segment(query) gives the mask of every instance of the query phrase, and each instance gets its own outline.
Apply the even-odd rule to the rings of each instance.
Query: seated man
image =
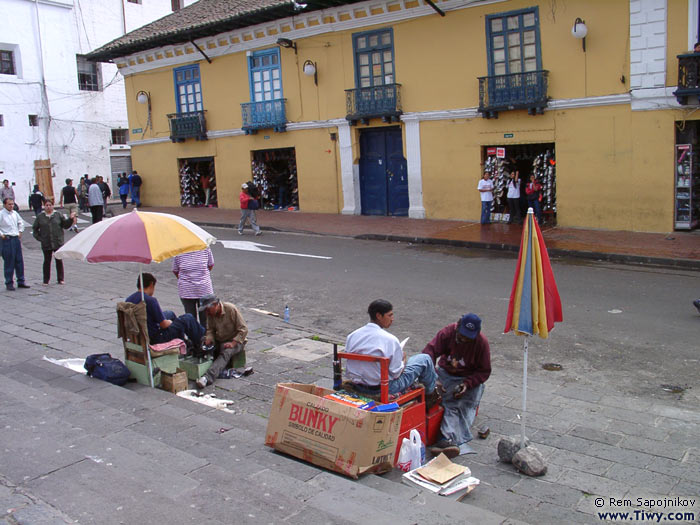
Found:
[[[205,345],[215,344],[215,359],[208,371],[200,378],[196,382],[197,387],[201,389],[215,382],[220,372],[228,367],[232,357],[241,352],[245,346],[248,329],[244,320],[236,306],[231,303],[221,301],[214,295],[207,295],[200,299],[200,311],[207,311],[207,327],[205,337]]]
[[[471,313],[463,316],[459,322],[451,324],[441,330],[425,348],[423,354],[429,356],[432,361],[437,360],[437,374],[441,383],[442,403],[445,410],[440,429],[443,437],[429,450],[436,455],[442,452],[451,459],[460,454],[460,445],[473,439],[470,428],[476,415],[476,411],[484,390],[484,384],[491,374],[490,350],[488,341],[484,335],[480,334],[481,320],[477,315]]]
[[[372,302],[368,307],[369,323],[347,335],[345,352],[363,354],[390,358],[389,369],[389,394],[403,393],[417,380],[425,386],[426,402],[430,406],[436,402],[439,396],[435,390],[437,377],[430,355],[418,354],[406,359],[398,339],[385,330],[394,322],[393,306],[387,300],[379,299]],[[370,394],[379,394],[381,377],[379,363],[346,360],[346,371],[348,379],[354,383],[357,391]]]
[[[143,283],[143,295],[146,305],[146,315],[150,344],[164,343],[176,338],[185,339],[185,335],[195,347],[199,347],[205,330],[190,313],[178,317],[170,310],[162,311],[158,301],[153,296],[157,280],[151,273],[144,273],[142,277]],[[138,305],[142,299],[141,280],[137,278],[137,286],[138,290],[124,300]]]

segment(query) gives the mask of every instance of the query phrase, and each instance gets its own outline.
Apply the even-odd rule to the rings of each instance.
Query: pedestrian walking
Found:
[[[89,183],[88,176],[86,173],[80,180],[78,187],[79,208],[81,212],[89,212],[88,201],[88,193]]]
[[[107,216],[108,212],[108,202],[111,195],[111,190],[108,184],[104,180],[103,176],[98,176],[97,178],[100,189],[102,193],[104,210],[103,211],[103,216]]]
[[[11,186],[9,180],[5,179],[3,181],[3,185],[0,189],[0,200],[1,198],[3,203],[6,198],[12,199],[14,203],[14,207],[15,211],[19,211],[19,208],[16,203],[15,198],[14,190]]]
[[[244,183],[241,188],[242,190],[239,197],[240,198],[241,218],[238,227],[238,234],[242,235],[247,221],[250,221],[251,228],[254,230],[256,236],[263,234],[257,223],[255,210],[259,208],[258,200],[252,198],[249,193],[248,184]]]
[[[42,207],[46,200],[43,194],[40,190],[38,184],[35,184],[33,190],[32,194],[30,194],[28,201],[29,206],[34,212],[36,217],[41,211]]]
[[[493,183],[490,179],[490,173],[485,172],[482,179],[479,182],[477,188],[480,193],[481,203],[481,216],[480,220],[481,224],[490,224],[491,207],[493,199]]]
[[[68,218],[54,209],[54,200],[50,198],[45,201],[45,210],[37,216],[33,224],[32,236],[40,242],[44,257],[43,266],[43,284],[48,285],[50,280],[51,268],[51,260],[55,251],[59,249],[64,243],[64,229],[68,229],[75,225],[78,218],[74,210]],[[58,284],[64,284],[64,268],[62,259],[55,258],[55,262]]]
[[[88,203],[92,217],[92,224],[102,221],[104,210],[104,201],[101,189],[98,183],[97,178],[93,178],[88,189]]]
[[[128,178],[131,190],[131,204],[136,206],[137,208],[141,206],[140,193],[140,189],[142,185],[142,179],[136,170],[133,170]]]
[[[64,208],[68,217],[76,216],[77,221],[78,201],[78,195],[76,189],[72,184],[72,179],[68,178],[66,180],[65,178],[66,186],[62,187],[59,205]],[[74,231],[78,233],[78,228],[76,222],[69,227]]]
[[[210,248],[202,250],[180,254],[173,259],[172,270],[178,280],[178,293],[186,313],[193,315],[196,319],[199,314],[199,322],[206,329],[207,315],[205,311],[201,311],[197,314],[201,298],[213,294],[213,287],[211,279],[211,271],[214,265],[214,259]]]
[[[117,184],[119,188],[119,194],[122,204],[124,210],[127,206],[127,201],[130,191],[130,186],[128,178],[126,173],[122,173],[119,177]]]
[[[3,199],[3,208],[0,212],[0,237],[2,241],[2,255],[4,263],[4,273],[6,289],[9,291],[14,291],[14,277],[16,276],[18,288],[31,288],[25,282],[24,268],[21,243],[21,236],[24,229],[24,223],[18,212],[14,208],[15,204],[13,199],[9,198]]]
[[[533,173],[530,177],[530,181],[526,187],[526,194],[529,207],[533,208],[536,218],[540,226],[543,222],[541,207],[541,195],[542,185],[537,181],[536,177]]]

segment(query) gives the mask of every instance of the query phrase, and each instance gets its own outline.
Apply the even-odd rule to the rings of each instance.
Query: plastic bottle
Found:
[[[287,322],[287,324],[290,320],[290,310],[288,305],[285,306],[284,315],[284,322]]]

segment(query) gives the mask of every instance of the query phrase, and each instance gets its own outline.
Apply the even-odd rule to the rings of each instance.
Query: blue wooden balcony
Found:
[[[194,111],[167,115],[169,120],[170,136],[172,142],[182,142],[188,138],[194,138],[197,140],[207,140],[206,119],[205,121],[204,111]]]
[[[286,131],[286,116],[285,107],[286,99],[274,99],[274,100],[246,103],[241,103],[243,124],[242,128],[246,134],[255,134],[260,129],[273,129],[277,132],[282,132]]]
[[[527,109],[530,115],[542,114],[548,102],[547,90],[548,84],[548,71],[544,70],[536,71],[483,77],[479,77],[479,110],[484,118],[498,118],[498,112],[519,109]]]
[[[349,89],[345,90],[346,94],[346,118],[353,126],[359,121],[367,125],[370,118],[381,118],[386,122],[398,121],[402,112],[400,90],[401,84],[385,84],[385,85],[363,88]]]
[[[688,96],[700,96],[700,53],[689,53],[676,56],[678,59],[678,87],[674,94],[679,104],[684,105],[688,105]]]

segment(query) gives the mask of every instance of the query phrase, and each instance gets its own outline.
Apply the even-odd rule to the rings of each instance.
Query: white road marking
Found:
[[[274,246],[248,241],[218,240],[217,242],[223,245],[227,249],[258,252],[269,254],[278,254],[311,258],[324,259],[328,260],[333,258],[331,257],[297,253],[272,250],[264,250],[261,248],[274,248]]]

